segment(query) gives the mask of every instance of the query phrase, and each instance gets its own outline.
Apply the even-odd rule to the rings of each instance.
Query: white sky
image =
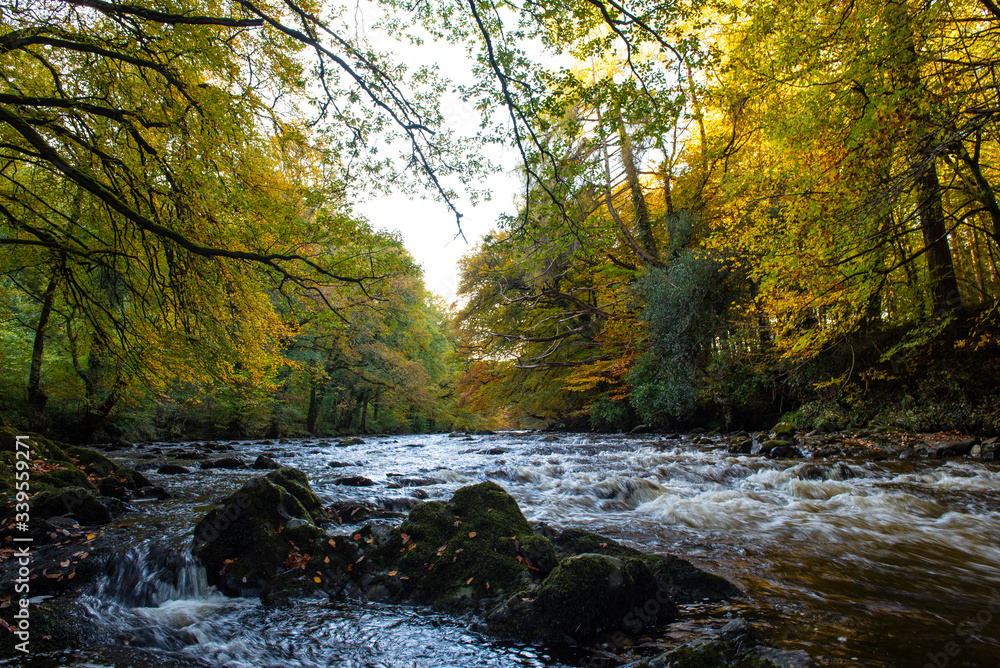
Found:
[[[455,301],[459,278],[457,262],[464,255],[474,249],[484,235],[494,229],[500,213],[514,213],[516,196],[522,187],[519,177],[513,172],[520,160],[516,150],[490,147],[487,157],[502,168],[499,172],[484,178],[478,185],[492,191],[492,200],[473,205],[466,200],[458,201],[459,211],[463,214],[462,227],[466,240],[456,236],[458,231],[454,213],[442,202],[399,194],[355,203],[354,210],[369,220],[375,227],[400,231],[407,248],[424,270],[425,283],[429,289],[450,304]],[[420,65],[438,64],[442,75],[458,83],[468,83],[472,76],[472,65],[464,47],[427,41],[419,47],[392,41],[367,28],[374,20],[380,9],[363,0],[358,6],[362,9],[352,16],[357,29],[364,33],[377,49],[392,52],[396,59],[407,64],[411,71]],[[474,106],[450,95],[442,102],[446,125],[462,134],[473,135],[478,131],[481,118]]]

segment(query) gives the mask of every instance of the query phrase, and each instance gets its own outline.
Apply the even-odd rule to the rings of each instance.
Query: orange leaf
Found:
[[[388,574],[388,576],[393,577],[397,575],[398,571],[397,571],[393,570],[395,571],[390,571]]]
[[[468,534],[468,536],[470,539],[476,537],[477,533],[473,531]]]

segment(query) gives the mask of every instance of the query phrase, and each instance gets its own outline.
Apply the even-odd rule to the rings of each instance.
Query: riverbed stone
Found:
[[[282,466],[275,460],[265,455],[261,454],[256,459],[252,465],[253,470],[273,470],[282,468]]]
[[[964,456],[969,454],[973,447],[980,443],[980,438],[972,438],[968,439],[956,440],[940,443],[935,450],[935,456],[940,457],[951,457]]]
[[[156,472],[159,474],[168,475],[179,475],[191,473],[191,470],[185,466],[174,464],[164,464],[158,468]]]
[[[676,608],[665,591],[657,599],[658,587],[656,577],[646,563],[639,559],[621,559],[605,555],[585,553],[563,560],[536,588],[517,593],[487,615],[487,624],[492,631],[540,641],[587,640],[602,632],[624,630],[639,631],[645,626],[676,619]],[[631,612],[636,609],[645,611],[642,617]]]
[[[192,553],[205,564],[209,584],[217,586],[224,594],[238,596],[291,595],[315,588],[340,590],[348,579],[348,566],[356,562],[358,550],[350,540],[333,538],[315,524],[326,515],[303,473],[294,469],[278,469],[265,476],[249,481],[210,511],[196,526]]]
[[[512,497],[492,481],[458,489],[449,503],[430,501],[415,506],[405,522],[391,533],[389,539],[375,551],[372,559],[378,568],[396,574],[380,579],[396,597],[426,601],[445,609],[467,608],[479,601],[520,590],[530,580],[528,563],[519,550],[520,542],[535,535]]]
[[[701,570],[686,560],[673,555],[650,555],[628,547],[601,535],[578,529],[568,529],[561,532],[541,523],[536,528],[537,532],[551,540],[559,558],[563,559],[586,553],[602,554],[623,559],[641,559],[647,563],[658,580],[658,587],[667,590],[672,600],[682,604],[707,601],[720,601],[741,594],[740,590],[722,577]]]
[[[374,481],[366,477],[358,475],[354,476],[343,477],[336,480],[335,484],[339,485],[357,487],[366,487],[375,485]],[[397,483],[400,488],[402,486]]]
[[[111,521],[111,513],[92,490],[83,488],[68,488],[56,490],[44,490],[35,495],[30,502],[30,514],[33,520],[40,520],[60,516],[66,516],[74,518],[82,525],[93,525],[104,524]]]

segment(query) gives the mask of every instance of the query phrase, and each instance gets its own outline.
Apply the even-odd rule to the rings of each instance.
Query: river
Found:
[[[459,486],[493,479],[515,496],[529,521],[602,533],[646,552],[677,554],[728,579],[745,591],[747,598],[707,611],[692,606],[685,629],[697,631],[699,615],[742,614],[781,649],[804,649],[828,666],[1000,666],[1000,467],[965,459],[939,459],[825,462],[825,475],[817,476],[814,462],[730,455],[721,442],[693,444],[684,437],[502,433],[458,438],[441,435],[366,438],[366,443],[343,448],[318,440],[295,440],[272,445],[233,441],[234,455],[250,461],[262,452],[307,474],[321,500],[376,500],[411,494],[413,487],[398,488],[400,477],[421,478],[429,498],[447,500]],[[173,500],[135,502],[141,511],[115,520],[130,527],[133,543],[121,547],[133,579],[109,578],[78,598],[68,613],[102,629],[102,639],[85,652],[21,662],[26,666],[371,666],[577,666],[592,660],[571,648],[504,643],[478,633],[474,624],[422,609],[354,601],[302,600],[291,606],[267,609],[255,599],[228,599],[206,588],[198,565],[184,555],[195,523],[213,503],[261,471],[197,470],[178,476],[157,475],[154,467],[173,460],[172,454],[191,445],[160,443],[112,454],[117,462],[146,470],[149,478],[178,496]],[[376,481],[372,487],[337,486],[337,478],[361,474]]]

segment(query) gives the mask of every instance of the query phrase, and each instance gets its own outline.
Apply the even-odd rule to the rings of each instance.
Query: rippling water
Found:
[[[772,643],[787,649],[805,649],[829,665],[896,666],[1000,666],[1000,469],[967,460],[943,460],[823,463],[826,479],[816,479],[816,463],[730,456],[721,448],[653,437],[561,435],[551,442],[536,434],[507,434],[476,437],[415,436],[370,438],[362,445],[339,447],[309,439],[267,446],[235,442],[236,454],[250,462],[260,451],[306,472],[322,499],[376,500],[409,495],[413,488],[390,489],[401,476],[426,478],[429,498],[447,500],[459,486],[491,478],[515,496],[529,520],[603,533],[646,551],[678,554],[733,581],[747,593],[750,606],[739,607]],[[151,588],[146,599],[131,598],[108,586],[79,600],[87,615],[112,629],[120,641],[53,665],[372,666],[559,666],[580,662],[555,648],[503,644],[477,634],[463,621],[407,607],[310,600],[279,610],[266,610],[256,600],[226,599],[205,589],[194,570],[182,588]],[[153,539],[180,547],[189,539],[193,525],[210,504],[259,472],[212,470],[177,476],[146,475],[180,496],[174,501],[145,503],[146,512],[131,519],[138,542]],[[132,466],[171,461],[172,445],[158,444],[116,458]],[[355,489],[334,484],[339,477],[364,474],[377,484]],[[331,460],[352,465],[330,468]]]

